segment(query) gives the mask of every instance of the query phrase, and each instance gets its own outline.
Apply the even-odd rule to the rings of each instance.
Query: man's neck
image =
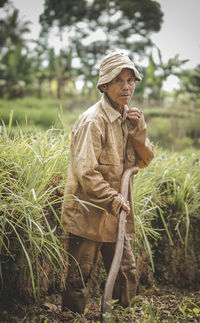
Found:
[[[122,115],[123,114],[124,106],[120,106],[120,107],[115,105],[114,103],[110,98],[106,92],[105,95],[110,104],[115,110],[120,111],[118,112]]]

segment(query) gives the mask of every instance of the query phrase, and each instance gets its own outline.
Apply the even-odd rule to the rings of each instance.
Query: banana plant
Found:
[[[174,75],[180,77],[182,73],[181,69],[184,64],[189,61],[186,59],[184,60],[180,60],[178,54],[171,58],[165,63],[163,62],[162,55],[160,49],[156,47],[158,56],[158,62],[157,64],[155,60],[152,53],[149,56],[149,62],[148,67],[145,74],[146,84],[148,91],[149,100],[158,101],[161,105],[163,99],[162,94],[162,88],[163,84],[167,79],[170,75]]]
[[[54,48],[50,48],[49,50],[48,57],[48,67],[49,83],[50,83],[54,80],[56,80],[57,88],[57,98],[60,99],[62,95],[63,89],[64,86],[67,81],[72,80],[73,80],[74,73],[74,69],[72,68],[73,50],[71,46],[68,50],[63,50],[62,48],[57,56],[56,56]]]

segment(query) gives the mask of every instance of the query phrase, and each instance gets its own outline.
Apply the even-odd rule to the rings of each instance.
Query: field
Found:
[[[61,128],[67,130],[73,125],[79,114],[99,99],[99,96],[89,99],[78,95],[76,98],[70,98],[60,101],[50,98],[39,99],[31,97],[26,97],[25,99],[7,100],[0,100],[0,118],[7,126],[12,120],[12,132],[19,132],[23,127],[23,133],[29,132],[40,131],[44,129],[55,128]],[[144,114],[148,125],[148,134],[152,141],[167,150],[172,151],[182,151],[185,149],[200,149],[200,111],[197,107],[196,109],[190,108],[179,103],[169,104],[164,107],[146,107],[140,104],[134,102],[131,104],[140,107]]]
[[[79,97],[76,101],[59,102],[49,99],[27,98],[23,100],[9,101],[0,101],[0,114],[2,121],[0,128],[0,179],[1,200],[0,207],[0,219],[1,223],[0,242],[1,257],[0,276],[2,287],[1,301],[5,307],[0,313],[0,317],[5,323],[8,312],[7,304],[13,299],[13,307],[21,313],[21,317],[10,311],[12,322],[87,322],[97,322],[99,313],[98,309],[99,295],[96,291],[106,277],[100,263],[98,269],[97,286],[93,288],[93,295],[88,312],[84,318],[71,315],[70,321],[60,314],[59,299],[66,271],[67,262],[66,251],[64,247],[65,238],[61,230],[60,211],[69,158],[69,148],[71,127],[80,112],[93,103]],[[175,110],[170,106],[166,108],[147,108],[143,110],[148,126],[149,135],[155,144],[156,156],[148,168],[140,171],[134,183],[134,196],[137,232],[137,237],[133,247],[137,259],[138,295],[132,308],[125,311],[116,307],[111,317],[107,318],[107,322],[136,322],[136,318],[141,322],[198,322],[200,315],[200,298],[198,292],[200,285],[199,277],[200,271],[199,247],[200,239],[200,168],[200,132],[199,123],[200,115],[198,111],[190,111],[180,106]],[[28,307],[18,305],[28,299],[41,305],[34,307],[34,315],[29,301]],[[91,319],[90,312],[94,306],[96,313]],[[167,286],[172,286],[172,294]]]

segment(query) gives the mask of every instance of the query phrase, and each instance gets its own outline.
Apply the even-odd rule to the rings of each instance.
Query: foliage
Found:
[[[134,298],[130,304],[130,306],[125,309],[118,305],[112,304],[112,313],[105,313],[104,316],[103,322],[107,323],[124,322],[137,322],[144,323],[148,322],[157,323],[157,322],[162,323],[172,322],[174,323],[185,322],[183,323],[192,322],[198,322],[200,317],[200,304],[198,296],[192,295],[189,297],[176,297],[172,291],[165,295],[156,294],[156,290],[154,295],[149,296],[151,297],[143,296],[138,296]]]
[[[161,51],[157,48],[158,63],[156,63],[154,58],[152,54],[150,54],[149,59],[149,64],[147,69],[145,72],[145,86],[150,93],[148,95],[149,101],[156,102],[161,102],[162,96],[162,92],[161,92],[163,84],[163,82],[167,80],[168,76],[173,75],[179,76],[183,74],[181,74],[181,70],[180,68],[189,60],[181,60],[179,59],[179,55],[175,55],[175,57],[168,60],[167,63],[164,63],[162,57]]]
[[[51,126],[56,127],[60,127],[62,123],[67,128],[71,128],[80,113],[88,107],[96,102],[96,98],[91,95],[89,99],[77,93],[76,97],[70,96],[59,101],[53,98],[43,98],[27,97],[23,99],[7,100],[0,100],[0,119],[2,119],[7,126],[9,122],[10,112],[13,111],[13,126],[18,126],[23,127],[24,132],[36,131],[38,127],[46,129]],[[189,147],[198,148],[200,147],[200,138],[199,126],[200,118],[199,113],[195,110],[188,110],[187,106],[180,105],[176,104],[176,110],[174,106],[168,107],[164,107],[144,108],[143,112],[148,126],[148,135],[154,143],[168,150],[176,150],[180,151]],[[12,133],[20,130],[19,127],[12,127]],[[135,105],[135,98],[130,106]]]
[[[81,67],[83,76],[85,66],[87,66],[87,70],[94,70],[96,63],[109,51],[118,48],[126,48],[131,56],[131,52],[143,54],[146,47],[151,47],[151,42],[149,37],[152,32],[159,31],[161,26],[163,13],[162,13],[158,2],[150,0],[145,0],[123,1],[119,0],[102,2],[98,0],[88,1],[82,0],[81,2],[67,1],[59,1],[59,5],[55,0],[46,0],[44,7],[44,11],[40,18],[40,22],[43,28],[43,33],[48,33],[51,27],[57,25],[62,30],[67,26],[66,32],[70,35],[68,41],[70,45],[74,44]],[[97,38],[97,33],[101,36]],[[138,35],[135,37],[132,35]]]
[[[180,83],[181,87],[180,90],[177,90],[176,93],[177,96],[181,96],[180,95],[185,93],[186,91],[188,94],[190,99],[198,106],[200,101],[200,95],[199,91],[200,83],[200,65],[196,65],[198,66],[192,70],[187,70],[182,72],[181,82]]]
[[[50,95],[60,99],[80,94],[76,87],[79,81],[82,83],[82,95],[90,99],[91,96],[98,98],[96,87],[98,75],[98,65],[102,57],[109,52],[120,48],[125,49],[133,61],[139,61],[145,57],[149,59],[148,67],[139,67],[143,80],[138,86],[134,97],[141,103],[146,97],[151,104],[157,102],[162,103],[163,96],[162,85],[169,75],[175,75],[182,78],[182,88],[176,92],[176,96],[187,101],[191,105],[198,106],[200,101],[199,94],[199,69],[198,65],[193,71],[181,71],[183,64],[188,60],[180,60],[178,55],[164,63],[159,49],[155,47],[150,38],[151,33],[159,31],[161,26],[163,15],[158,2],[150,0],[139,0],[129,1],[119,0],[102,2],[98,0],[66,1],[45,0],[44,11],[40,18],[44,34],[50,32],[52,27],[59,26],[61,36],[66,34],[65,47],[60,49],[48,46],[48,37],[41,37],[36,41],[27,41],[25,35],[30,32],[29,21],[25,21],[19,16],[19,12],[10,1],[2,1],[0,9],[2,13],[0,21],[1,32],[0,37],[0,97],[10,99],[27,95],[36,95],[40,98],[45,95]],[[157,60],[153,54],[148,55],[150,50],[155,53],[157,49]]]
[[[56,57],[54,48],[50,48],[48,52],[48,63],[49,61],[48,69],[48,73],[50,81],[55,80],[56,80],[57,94],[57,99],[61,99],[61,93],[66,81],[70,80],[71,82],[73,79],[73,74],[75,74],[75,69],[72,69],[72,53],[73,55],[72,48],[71,49],[70,47],[68,51],[60,50],[59,55],[57,55]]]
[[[0,8],[4,6],[9,0],[1,0],[0,4]]]
[[[162,20],[163,13],[161,12],[159,3],[150,0],[140,1],[136,0],[132,1],[122,1],[102,2],[98,0],[94,0],[90,2],[83,0],[78,2],[70,1],[60,1],[59,4],[54,0],[46,0],[44,6],[45,8],[43,13],[40,17],[40,21],[44,29],[53,26],[53,22],[57,22],[58,26],[61,27],[68,25],[69,27],[78,22],[86,21],[90,23],[90,29],[95,30],[96,26],[101,26],[106,31],[110,32],[119,28],[117,35],[126,38],[134,33],[141,35],[148,35],[153,31],[159,31]],[[120,21],[115,19],[111,20],[108,16],[118,16],[120,11]],[[87,31],[85,28],[83,35],[87,37]],[[105,16],[107,20],[105,23]]]
[[[186,148],[190,147],[194,149],[200,147],[200,143],[199,139],[200,133],[199,127],[200,117],[199,112],[194,110],[190,111],[187,106],[180,106],[176,103],[176,110],[173,105],[171,108],[152,108],[144,109],[144,114],[147,121],[148,128],[148,132],[149,136],[154,143],[168,150],[180,151]]]
[[[11,274],[10,281],[14,279],[18,273],[16,284],[19,284],[19,277],[23,281],[29,270],[33,292],[36,298],[40,298],[40,271],[47,275],[43,266],[45,262],[49,263],[55,272],[64,266],[62,242],[60,231],[60,220],[56,210],[61,202],[61,195],[57,194],[63,187],[63,183],[60,179],[66,171],[68,160],[68,147],[69,139],[68,134],[57,130],[51,129],[44,133],[38,133],[31,136],[25,136],[22,131],[20,135],[11,139],[9,135],[11,131],[11,121],[8,127],[1,126],[0,149],[1,150],[0,171],[1,182],[0,189],[0,249],[1,253],[0,276],[2,285],[7,271]],[[20,272],[21,263],[23,264]]]
[[[0,100],[0,119],[8,126],[11,112],[12,114],[12,122],[13,126],[11,130],[13,134],[14,133],[19,132],[21,127],[23,127],[23,132],[30,132],[34,133],[43,129],[46,129],[51,127],[58,128],[62,125],[66,129],[71,127],[80,113],[84,108],[88,102],[84,102],[83,99],[77,97],[77,102],[75,102],[69,98],[68,100],[64,100],[60,102],[54,99],[40,99],[33,97],[27,97],[23,99],[7,100]],[[73,112],[71,110],[73,106]]]
[[[0,97],[10,98],[21,97],[24,95],[25,90],[31,82],[31,73],[32,69],[31,62],[30,58],[28,56],[28,52],[23,48],[21,44],[19,44],[15,47],[11,46],[3,56],[2,56],[0,68],[1,72],[0,87]]]
[[[29,26],[30,22],[28,21],[23,22],[19,17],[19,10],[12,7],[13,6],[9,6],[5,8],[4,13],[6,13],[6,18],[1,18],[0,21],[0,26],[1,30],[0,37],[0,50],[4,47],[10,46],[11,44],[14,45],[25,44],[24,34],[29,33],[30,31]]]
[[[28,21],[23,22],[19,17],[19,11],[11,6],[4,10],[4,14],[6,14],[6,17],[1,19],[0,24],[1,29],[0,38],[0,97],[5,97],[10,98],[23,96],[25,88],[27,87],[30,82],[30,76],[32,68],[28,50],[26,46],[26,41],[23,35],[30,32],[29,26],[30,22]]]
[[[200,182],[199,169],[200,161],[198,153],[181,155],[176,153],[172,154],[162,152],[156,149],[156,156],[148,168],[141,170],[135,179],[134,186],[134,196],[137,231],[138,247],[143,242],[150,258],[153,269],[154,267],[154,261],[151,246],[151,238],[156,240],[163,235],[161,230],[165,231],[168,237],[169,243],[173,245],[173,238],[174,232],[178,232],[181,240],[187,249],[188,238],[190,227],[190,218],[199,218],[200,204]],[[167,226],[169,216],[174,218],[174,227],[170,228]],[[158,217],[161,219],[161,228],[157,228],[153,227],[153,223],[157,221]],[[179,229],[182,224],[185,228],[184,236],[182,236]]]
[[[40,283],[36,268],[43,269],[40,261],[42,257],[53,266],[55,265],[55,269],[62,265],[62,249],[60,235],[58,227],[60,227],[59,212],[62,195],[57,192],[63,188],[63,180],[67,171],[69,135],[65,130],[51,129],[42,133],[40,132],[25,135],[21,129],[18,136],[11,136],[12,114],[8,126],[1,126],[1,142],[0,147],[1,151],[0,170],[1,184],[0,188],[1,192],[0,216],[1,224],[1,252],[4,260],[1,264],[1,274],[3,279],[5,267],[14,261],[18,267],[17,258],[22,260],[24,268],[29,268],[33,289],[35,294],[39,293]],[[134,195],[137,235],[136,248],[143,246],[149,255],[153,270],[155,262],[152,246],[152,241],[157,241],[161,239],[163,230],[168,235],[169,243],[173,246],[173,232],[176,231],[186,248],[189,240],[191,217],[199,219],[200,199],[199,154],[169,154],[156,148],[156,157],[147,169],[141,170],[134,180]],[[167,215],[173,216],[175,223],[175,227],[168,226],[168,220]],[[160,218],[162,226],[157,228],[152,224]],[[185,227],[184,234],[180,229],[181,225]],[[36,280],[39,287],[36,288]]]

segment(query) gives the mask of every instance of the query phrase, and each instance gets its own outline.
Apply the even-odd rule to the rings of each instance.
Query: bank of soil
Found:
[[[118,307],[113,310],[113,317],[107,320],[107,322],[145,322],[145,318],[149,322],[200,322],[200,291],[190,291],[183,289],[179,289],[169,285],[158,285],[140,292],[136,297],[131,307],[125,311]],[[3,323],[29,323],[53,323],[76,322],[98,322],[100,319],[100,297],[92,297],[89,301],[84,315],[76,315],[69,312],[61,313],[61,296],[58,294],[53,294],[45,297],[40,306],[32,305],[25,305],[19,304],[17,300],[16,300],[0,309],[0,322]]]

